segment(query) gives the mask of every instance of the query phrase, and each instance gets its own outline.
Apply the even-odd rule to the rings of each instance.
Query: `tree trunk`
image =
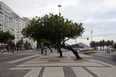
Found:
[[[40,46],[40,45],[37,41],[37,48],[41,47]]]
[[[61,45],[62,47],[66,49],[71,50],[76,57],[77,60],[82,59],[79,55],[77,51],[70,47],[69,46]]]
[[[51,52],[53,52],[50,46],[47,46]]]
[[[58,49],[59,54],[60,52],[60,57],[64,57],[63,56],[60,45],[56,45]]]

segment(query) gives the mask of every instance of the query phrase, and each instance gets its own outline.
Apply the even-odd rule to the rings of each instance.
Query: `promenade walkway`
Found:
[[[25,77],[116,77],[116,66],[114,65],[113,65],[99,61],[92,59],[92,56],[81,54],[79,55],[82,57],[87,57],[91,59],[88,59],[80,60],[76,61],[74,60],[75,56],[71,53],[73,52],[63,52],[64,57],[60,58],[58,56],[60,55],[56,52],[52,52],[54,53],[48,53],[48,55],[34,54],[36,55],[30,56],[32,57],[31,58],[36,56],[37,57],[33,59],[26,62],[15,67],[8,69],[11,70],[28,70],[27,74],[26,72],[24,76]],[[29,57],[28,57],[25,59],[30,58],[31,57]],[[13,62],[15,62],[19,61],[17,60],[15,61]],[[23,60],[22,58],[21,60]],[[13,63],[12,61],[11,63]]]

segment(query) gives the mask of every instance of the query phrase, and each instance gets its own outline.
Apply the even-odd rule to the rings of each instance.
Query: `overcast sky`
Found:
[[[23,16],[31,18],[35,16],[43,16],[45,14],[51,13],[58,14],[59,12],[58,4],[60,4],[63,6],[59,9],[61,9],[61,13],[64,17],[79,23],[82,22],[83,24],[84,29],[85,27],[85,31],[82,36],[83,37],[77,38],[77,43],[80,42],[84,42],[82,43],[88,44],[90,43],[90,39],[88,42],[86,39],[87,37],[91,38],[91,30],[93,30],[92,39],[94,41],[99,41],[103,39],[108,40],[112,40],[116,41],[116,0],[0,0],[1,1],[5,3],[8,6],[16,13],[21,17],[23,17]],[[74,39],[67,42],[73,44],[75,43]]]

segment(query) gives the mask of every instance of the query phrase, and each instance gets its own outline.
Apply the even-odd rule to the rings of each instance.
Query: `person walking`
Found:
[[[0,51],[2,55],[3,52],[3,47],[0,47]]]

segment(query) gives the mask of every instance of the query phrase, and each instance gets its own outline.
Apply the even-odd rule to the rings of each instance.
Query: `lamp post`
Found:
[[[60,7],[62,7],[62,5],[58,5],[59,9],[59,15],[60,13]]]
[[[93,30],[91,30],[91,41],[92,43],[92,38]]]

